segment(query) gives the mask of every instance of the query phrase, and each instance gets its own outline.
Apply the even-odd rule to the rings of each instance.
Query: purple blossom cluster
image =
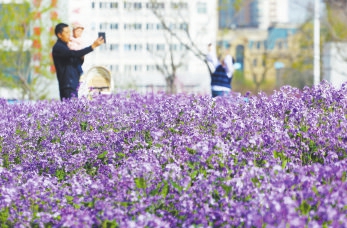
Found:
[[[300,90],[287,86],[269,96],[261,93],[246,100],[218,97],[213,99],[208,96],[151,94],[142,95],[130,92],[106,96],[98,96],[91,99],[74,99],[67,101],[41,101],[34,103],[9,104],[4,100],[0,100],[0,222],[3,227],[316,227],[344,227],[347,222],[347,87],[336,89],[324,82],[317,86]]]

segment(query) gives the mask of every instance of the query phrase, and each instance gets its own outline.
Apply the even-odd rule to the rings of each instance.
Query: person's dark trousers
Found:
[[[212,90],[212,96],[213,98],[219,96],[226,96],[231,93],[227,91],[216,91]]]
[[[73,97],[77,97],[78,96],[77,91],[76,89],[69,88],[65,89],[60,90],[60,98],[62,102],[65,99],[69,99]]]

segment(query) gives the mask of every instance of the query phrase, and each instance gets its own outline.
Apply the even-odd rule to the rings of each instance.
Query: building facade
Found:
[[[347,74],[345,68],[346,70],[347,64],[347,43],[339,42],[329,42],[324,45],[323,54],[323,71],[324,75],[323,79],[327,81],[333,85],[337,89],[341,88],[342,84],[347,82]]]
[[[240,9],[236,11],[233,6],[236,0],[219,0],[219,28],[222,29],[249,28],[256,28],[265,30],[269,27],[275,24],[280,23],[289,23],[289,0],[246,0],[241,3]]]
[[[273,88],[279,87],[283,85],[283,81],[281,79],[286,68],[290,67],[294,58],[300,53],[299,48],[299,42],[296,42],[296,28],[294,25],[284,24],[278,24],[275,26],[270,27],[266,30],[262,30],[255,28],[246,28],[234,30],[230,30],[227,32],[220,32],[218,46],[222,49],[227,49],[234,56],[236,63],[235,65],[238,71],[242,72],[244,79],[254,83],[255,86],[259,86],[265,83],[269,84]]]
[[[188,49],[193,47],[201,52],[206,52],[208,43],[215,43],[217,38],[217,11],[216,1],[204,0],[175,1],[169,0],[154,1],[148,0],[132,0],[128,1],[118,0],[65,0],[67,12],[63,19],[68,23],[79,22],[85,26],[83,36],[87,45],[91,44],[97,37],[98,32],[106,32],[106,44],[99,47],[85,58],[84,71],[88,71],[92,66],[100,65],[109,69],[111,73],[116,87],[120,89],[136,89],[141,91],[158,90],[165,88],[167,77],[174,74],[176,87],[178,92],[208,93],[210,80],[207,68],[204,62]],[[161,66],[165,66],[169,71],[162,71]],[[171,69],[173,64],[176,69]]]

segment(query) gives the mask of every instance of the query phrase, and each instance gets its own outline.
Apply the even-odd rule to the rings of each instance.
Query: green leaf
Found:
[[[65,197],[68,203],[68,204],[72,205],[73,203],[73,201],[74,197],[72,196],[66,195]]]
[[[102,223],[102,228],[117,228],[119,227],[118,223],[114,220],[112,221],[108,220],[104,220]]]
[[[104,159],[108,153],[108,151],[104,151],[104,152],[98,155],[97,158],[100,159]]]
[[[161,195],[165,198],[166,198],[169,192],[169,186],[167,181],[164,181],[164,185],[161,191]]]
[[[145,179],[141,177],[142,178],[135,178],[134,181],[137,188],[141,189],[145,189],[147,186],[146,181]]]
[[[196,154],[196,150],[192,149],[193,148],[186,147],[187,152],[192,155]]]
[[[226,194],[225,194],[227,198],[230,193],[232,189],[232,186],[227,185],[223,184],[221,185]]]
[[[179,192],[182,192],[183,188],[183,187],[176,183],[177,182],[171,181],[172,186]]]
[[[3,159],[3,167],[5,168],[9,168],[10,164],[9,159],[9,155],[4,153],[2,157]]]
[[[85,121],[84,121],[80,123],[80,126],[82,131],[86,131],[87,129],[88,123]]]
[[[347,178],[347,174],[345,170],[342,175],[341,180],[343,182],[345,182]]]
[[[56,172],[56,176],[60,182],[62,180],[65,178],[66,174],[64,170],[65,169],[57,169]]]
[[[199,172],[196,170],[194,171],[191,173],[190,172],[190,176],[192,180],[195,179],[195,178],[198,174]]]
[[[7,222],[9,215],[9,208],[7,207],[3,209],[0,211],[0,224],[5,224]]]
[[[299,209],[303,215],[308,215],[311,209],[311,206],[304,200],[301,204],[299,208]]]

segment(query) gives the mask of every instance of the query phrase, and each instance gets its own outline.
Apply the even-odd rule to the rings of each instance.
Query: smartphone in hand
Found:
[[[103,37],[104,41],[105,44],[106,42],[106,36],[105,32],[99,32],[98,35],[98,37]]]

